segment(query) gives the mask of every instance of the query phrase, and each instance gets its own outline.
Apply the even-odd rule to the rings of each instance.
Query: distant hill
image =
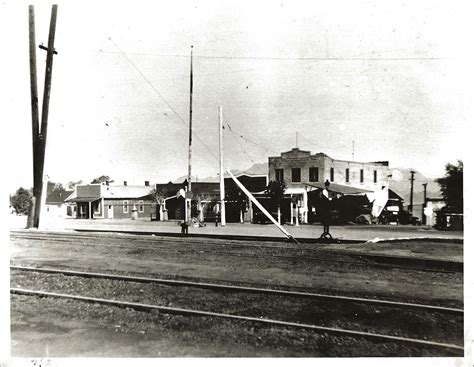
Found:
[[[413,196],[413,204],[419,204],[423,203],[424,193],[423,183],[427,183],[427,198],[437,198],[442,197],[439,185],[434,181],[436,180],[425,176],[417,170],[410,168],[392,168],[391,170],[392,177],[389,184],[390,188],[404,199],[405,205],[408,205],[410,200],[410,185],[411,187],[410,179],[411,175],[410,171],[414,171]]]
[[[192,174],[191,178],[192,182],[219,182],[219,178],[218,176],[212,177],[207,177],[203,178],[198,176],[193,176]],[[172,181],[174,183],[181,183],[185,180],[187,180],[187,175],[184,175],[177,178]]]
[[[245,174],[252,175],[268,175],[268,163],[256,163],[249,168],[244,170],[230,170],[235,175]],[[211,176],[202,178],[200,177],[192,176],[192,182],[219,182],[219,176]],[[174,183],[181,183],[187,178],[187,174],[186,176],[181,176],[172,181]]]
[[[232,173],[237,174],[243,174],[241,173],[252,175],[268,175],[268,164],[269,163],[266,162],[262,163],[256,163],[254,164],[249,168],[245,170],[241,171],[232,171]]]

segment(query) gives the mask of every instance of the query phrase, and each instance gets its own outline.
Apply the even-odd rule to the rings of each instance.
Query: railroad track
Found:
[[[371,339],[380,342],[389,342],[407,344],[421,348],[432,348],[444,350],[462,356],[462,328],[463,310],[459,309],[420,304],[328,295],[322,294],[273,289],[225,285],[210,283],[192,282],[97,273],[80,272],[63,269],[50,269],[12,266],[12,282],[19,282],[25,285],[50,284],[54,283],[53,290],[26,289],[18,286],[11,288],[11,294],[29,296],[52,297],[117,307],[126,307],[143,311],[155,310],[164,313],[236,320],[290,328],[311,330],[350,337]],[[367,318],[383,320],[385,316],[397,315],[396,325],[401,325],[413,318],[423,318],[419,315],[428,314],[432,324],[426,329],[433,333],[433,329],[448,319],[456,320],[455,324],[461,328],[460,337],[454,340],[441,331],[436,340],[427,340],[425,335],[420,334],[420,330],[415,330],[415,337],[405,330],[388,333],[386,325],[374,325],[358,321],[342,322],[343,328],[338,317],[347,317],[334,312],[334,304],[338,310],[355,310],[355,316],[365,313]],[[256,308],[265,309],[266,315],[250,314],[243,315],[227,304],[230,299],[239,300],[245,296],[244,303],[253,303]],[[320,325],[313,324],[314,318],[310,315],[301,318],[298,310],[312,309],[323,308],[323,313],[334,314],[326,320],[320,319]],[[105,289],[106,295],[114,294],[115,298],[71,293],[69,288],[80,289],[83,294],[86,289]],[[181,301],[185,307],[171,307],[165,304],[160,305],[153,301],[165,299],[182,293]],[[201,310],[191,306],[202,297],[205,305],[217,305],[215,310]],[[148,302],[143,291],[143,283],[156,288],[149,288]],[[33,274],[35,279],[21,278],[20,274]],[[59,292],[65,283],[69,283],[67,293]],[[294,305],[292,313],[284,312],[288,305]],[[186,287],[185,292],[176,291],[177,287]],[[84,279],[99,283],[83,284]],[[247,294],[252,294],[257,298],[248,298]],[[115,291],[106,291],[109,285]],[[330,302],[325,306],[321,304],[325,302]],[[75,278],[66,280],[62,277]],[[208,293],[201,293],[204,288]],[[447,326],[441,325],[440,330]],[[449,341],[442,340],[445,336]],[[351,328],[346,325],[356,326]]]
[[[150,250],[176,254],[206,254],[242,257],[270,257],[283,260],[294,260],[308,262],[336,263],[357,266],[445,273],[455,273],[463,271],[463,263],[426,259],[418,259],[407,257],[353,252],[345,250],[316,249],[308,246],[287,246],[263,243],[258,245],[246,242],[236,241],[208,240],[204,243],[193,238],[186,237],[186,243],[183,243],[183,238],[163,237],[112,236],[108,234],[99,236],[86,234],[52,233],[43,233],[19,232],[13,231],[11,235],[12,239],[23,239],[65,243],[82,240],[81,246],[95,246],[99,243],[103,246],[110,246],[115,247],[123,245],[124,240],[132,242],[134,251],[145,251]],[[122,241],[119,243],[108,243],[107,240]],[[140,246],[135,245],[140,242]]]

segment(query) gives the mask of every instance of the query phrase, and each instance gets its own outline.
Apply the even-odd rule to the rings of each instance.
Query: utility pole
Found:
[[[410,193],[410,200],[409,211],[412,216],[413,214],[413,187],[414,177],[415,171],[410,171],[411,175],[410,182],[411,180]]]
[[[220,185],[221,219],[221,226],[226,226],[225,195],[224,176],[223,153],[223,137],[222,106],[219,106],[219,147],[220,179]]]
[[[32,206],[28,214],[28,220],[27,227],[30,228],[34,227],[36,222],[35,218],[36,208],[36,200],[38,196],[38,173],[37,167],[38,167],[36,158],[37,156],[37,141],[39,133],[39,116],[38,101],[37,78],[36,53],[35,24],[34,11],[34,6],[29,4],[29,48],[30,70],[31,107],[32,117],[32,134],[33,168],[33,197]]]
[[[298,131],[296,131],[296,148],[298,148]]]
[[[191,220],[191,181],[192,177],[191,170],[192,145],[192,108],[193,86],[193,47],[191,44],[190,72],[190,98],[189,121],[189,133],[188,156],[188,185],[187,189],[188,193],[186,196],[189,196],[189,210],[188,207],[188,197],[185,197],[186,216],[185,220]]]
[[[45,79],[41,120],[41,129],[38,125],[38,103],[36,75],[36,55],[33,49],[35,44],[34,21],[34,10],[33,6],[29,6],[29,15],[30,19],[29,23],[30,31],[30,70],[31,88],[33,132],[33,168],[34,186],[33,190],[34,194],[34,202],[32,226],[36,228],[39,227],[41,208],[41,198],[43,194],[43,179],[48,120],[50,94],[52,77],[53,57],[57,53],[54,48],[54,44],[57,14],[57,5],[53,5],[52,8],[47,48],[41,45],[40,48],[47,51]]]
[[[352,142],[352,161],[354,161],[354,153],[355,153],[354,151],[355,147],[355,143],[353,139]]]
[[[426,220],[425,209],[427,205],[427,183],[423,183],[424,193],[423,207],[422,214],[422,224],[424,225],[426,224]]]

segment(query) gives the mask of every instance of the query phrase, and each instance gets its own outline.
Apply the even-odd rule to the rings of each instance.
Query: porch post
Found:
[[[297,201],[295,211],[296,212],[295,217],[295,226],[299,226],[299,206]]]
[[[248,200],[249,207],[250,217],[250,223],[253,223],[253,205],[251,201],[252,200]]]
[[[292,193],[290,196],[290,224],[293,225],[293,208]]]
[[[308,197],[306,188],[305,186],[305,190],[303,194],[303,209],[304,211],[303,222],[307,224],[308,222]]]
[[[89,218],[87,219],[92,219],[92,213],[91,209],[92,209],[91,203],[89,200]]]

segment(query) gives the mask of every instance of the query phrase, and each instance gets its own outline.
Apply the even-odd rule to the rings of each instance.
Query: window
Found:
[[[363,183],[364,181],[364,172],[362,168],[360,171],[360,182]]]
[[[139,200],[138,212],[140,213],[144,213],[144,202],[143,200]]]
[[[275,169],[275,180],[279,182],[283,182],[284,180],[284,173],[283,169]]]
[[[377,183],[377,172],[375,169],[373,173],[374,173],[374,183]]]
[[[123,212],[124,214],[128,214],[129,212],[128,201],[123,201]]]
[[[346,183],[349,183],[350,181],[350,172],[348,168],[346,168],[345,177],[346,175]]]
[[[299,168],[293,168],[292,171],[292,182],[300,182],[301,180],[301,169]]]
[[[319,180],[319,168],[317,167],[310,167],[309,170],[309,181],[312,182],[318,182]]]
[[[330,168],[330,181],[333,182],[334,182],[334,168]]]

